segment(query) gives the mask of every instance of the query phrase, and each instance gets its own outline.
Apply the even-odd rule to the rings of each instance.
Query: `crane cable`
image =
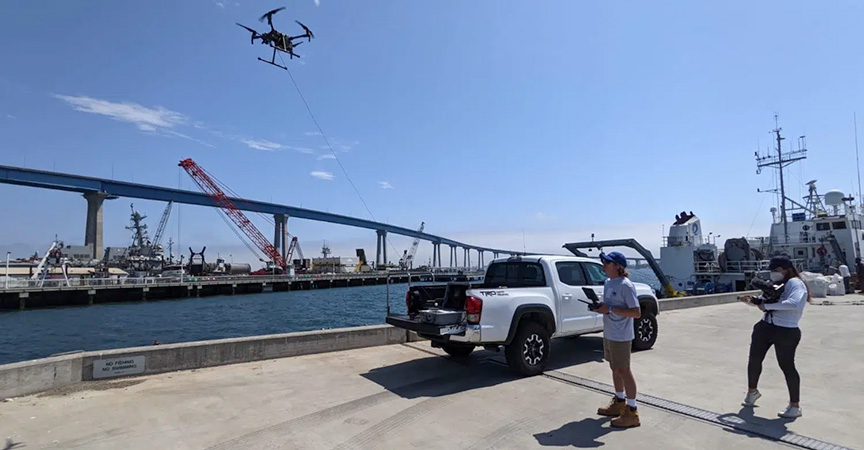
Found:
[[[377,222],[377,220],[354,183],[332,147],[323,129],[317,120],[299,86],[284,61],[280,52],[279,56],[282,63],[288,73],[290,79],[312,120],[318,130],[324,141],[349,183],[352,187],[366,210],[372,219]],[[398,251],[392,243],[385,236],[385,242],[391,246],[395,254],[398,254]],[[384,263],[387,264],[386,260]]]

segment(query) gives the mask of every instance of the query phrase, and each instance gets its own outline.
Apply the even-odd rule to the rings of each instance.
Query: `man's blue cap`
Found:
[[[613,262],[625,267],[627,266],[627,261],[625,256],[619,252],[611,252],[607,254],[601,252],[600,257],[603,260]]]

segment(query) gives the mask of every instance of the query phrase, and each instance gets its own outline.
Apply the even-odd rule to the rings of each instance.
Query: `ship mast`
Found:
[[[789,244],[788,225],[786,210],[787,198],[785,194],[785,184],[783,168],[792,163],[805,159],[807,150],[806,146],[784,154],[782,150],[782,141],[786,139],[781,136],[782,127],[779,127],[778,115],[775,113],[775,129],[770,132],[776,136],[776,156],[771,155],[761,156],[757,152],[756,156],[757,166],[757,174],[761,173],[762,167],[774,167],[779,170],[780,188],[781,203],[780,201],[781,216],[784,232],[784,243]]]

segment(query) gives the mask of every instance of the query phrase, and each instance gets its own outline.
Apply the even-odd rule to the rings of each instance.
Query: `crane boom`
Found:
[[[420,241],[419,238],[415,238],[409,251],[407,251],[400,261],[400,265],[404,268],[409,268],[411,263],[415,256]],[[425,226],[425,222],[421,222],[421,225],[418,230],[418,233],[422,233]]]
[[[155,246],[159,244],[166,227],[172,208],[173,204],[173,200],[168,202],[168,203],[163,213],[152,241],[152,246]]]
[[[212,198],[215,202],[244,234],[263,252],[270,257],[274,264],[282,268],[286,267],[285,262],[279,252],[231,200],[227,196],[207,173],[191,158],[188,158],[178,163],[208,196]]]

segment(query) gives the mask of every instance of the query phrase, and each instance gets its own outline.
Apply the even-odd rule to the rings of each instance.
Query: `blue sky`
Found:
[[[819,179],[821,189],[857,190],[852,112],[864,116],[864,59],[859,58],[864,4],[857,2],[666,2],[330,1],[255,2],[239,1],[58,2],[5,1],[0,6],[0,163],[196,189],[176,163],[190,156],[243,196],[364,217],[370,217],[325,145],[285,72],[255,60],[270,54],[234,22],[265,30],[257,18],[269,8],[288,6],[273,19],[280,30],[300,33],[295,18],[312,28],[317,38],[298,47],[301,60],[286,61],[341,161],[377,220],[414,228],[424,220],[428,231],[480,245],[523,248],[536,251],[559,251],[563,242],[598,237],[635,236],[657,251],[662,230],[680,210],[695,211],[707,229],[728,237],[767,234],[772,200],[755,189],[772,187],[771,174],[756,175],[753,151],[769,147],[775,111],[789,143],[806,133],[811,155],[789,175],[794,197],[808,179]],[[84,242],[85,201],[77,195],[0,185],[4,202],[0,244],[44,249],[56,234],[68,244]],[[244,255],[244,248],[213,210],[186,206],[179,211],[182,247],[208,245],[208,251]],[[288,225],[308,254],[318,251],[324,238],[341,255],[361,246],[374,253],[373,232],[295,220]],[[105,245],[126,244],[129,199],[105,203]],[[135,201],[155,226],[164,204]],[[393,236],[391,254],[408,247],[410,240]],[[168,231],[178,240],[176,209]],[[254,219],[266,236],[273,232],[263,220]],[[429,245],[421,247],[419,259],[431,256]]]

